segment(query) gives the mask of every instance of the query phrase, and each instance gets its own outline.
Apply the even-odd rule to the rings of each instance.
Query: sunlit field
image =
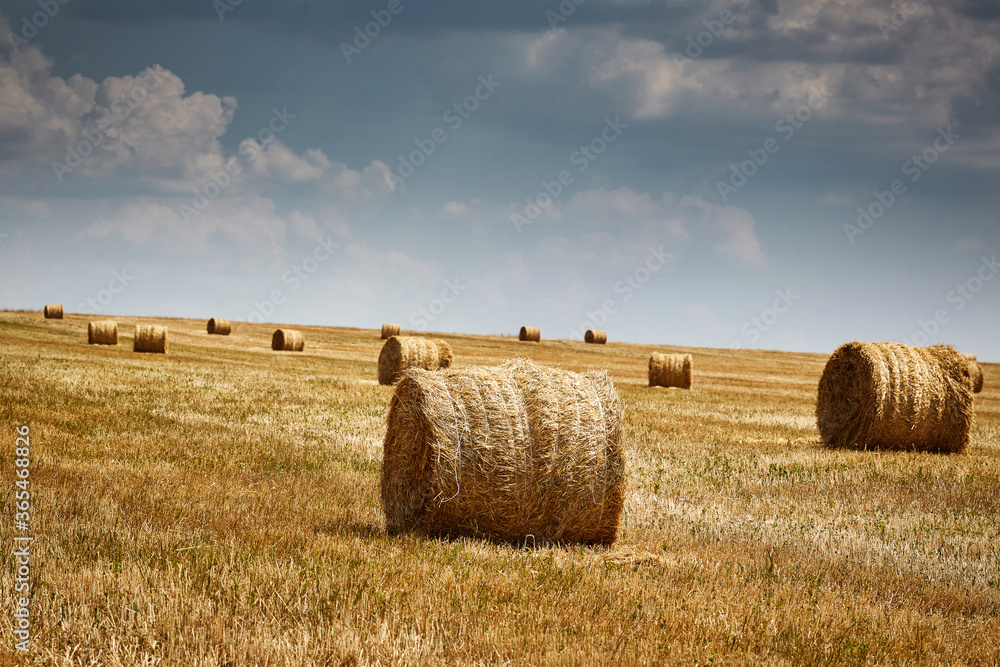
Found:
[[[8,554],[13,548],[15,428],[31,427],[31,663],[61,665],[663,664],[1000,663],[1000,365],[984,364],[985,390],[975,398],[976,420],[965,455],[829,451],[820,444],[813,411],[825,355],[554,341],[519,343],[515,337],[438,335],[453,346],[456,367],[498,363],[515,355],[574,370],[608,368],[625,404],[625,440],[629,454],[629,487],[619,539],[612,548],[515,546],[476,539],[386,535],[378,490],[385,421],[392,388],[377,385],[376,361],[382,343],[377,330],[305,327],[305,352],[271,352],[272,325],[233,324],[232,336],[207,336],[204,321],[119,317],[119,346],[87,346],[87,315],[45,321],[40,313],[0,314],[0,426],[4,444],[2,537]],[[652,351],[693,353],[693,389],[647,388],[647,361]],[[133,354],[132,329],[137,321],[169,326],[169,354]],[[23,659],[12,639],[13,558],[3,569],[2,663]]]

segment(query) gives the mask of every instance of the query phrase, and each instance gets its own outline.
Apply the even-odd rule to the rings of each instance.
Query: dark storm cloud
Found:
[[[966,0],[963,2],[958,3],[957,11],[963,15],[973,19],[989,21],[1000,21],[1000,5],[994,0]]]
[[[549,29],[546,10],[558,11],[559,0],[542,3],[532,0],[510,0],[503,2],[475,3],[459,0],[444,0],[440,2],[423,2],[419,0],[400,0],[406,20],[398,21],[397,31],[422,33],[449,30],[498,31],[532,31]],[[247,0],[241,2],[220,0],[234,11],[221,11],[225,20],[263,22],[309,30],[315,34],[327,34],[332,27],[368,22],[372,19],[370,12],[384,9],[388,0],[347,0],[343,2],[271,2]],[[69,16],[83,20],[129,22],[174,18],[218,20],[218,4],[208,0],[183,0],[155,3],[139,3],[120,0],[107,0],[94,2],[71,2],[61,9]],[[568,21],[575,25],[604,24],[613,21],[626,25],[646,23],[650,21],[667,22],[702,12],[708,3],[689,3],[675,7],[653,6],[633,6],[589,0],[575,10]],[[15,17],[38,10],[34,2],[3,0],[0,6],[9,16]]]
[[[716,21],[723,10],[731,11],[736,19],[703,55],[706,60],[736,58],[741,62],[793,62],[807,64],[847,63],[865,65],[891,65],[903,60],[906,44],[923,33],[918,23],[931,22],[935,29],[947,29],[941,17],[951,12],[982,21],[1000,16],[1000,5],[984,0],[935,1],[931,6],[934,16],[915,18],[893,30],[889,40],[878,24],[878,18],[888,19],[892,10],[883,3],[871,3],[869,12],[859,12],[859,7],[825,2],[808,22],[792,27],[776,25],[776,20],[816,3],[779,3],[775,0],[742,0],[703,2],[627,4],[605,0],[587,0],[554,26],[575,31],[615,28],[625,38],[648,39],[662,44],[667,53],[683,53],[690,40],[706,29],[705,21]],[[145,3],[105,0],[90,2],[72,2],[60,7],[64,17],[75,20],[111,23],[150,22],[165,18],[218,21],[219,6],[230,10],[221,12],[225,22],[239,22],[304,36],[334,48],[353,39],[354,29],[372,21],[371,12],[385,10],[386,1],[352,0],[334,3],[308,2],[268,2],[249,0],[180,0],[175,2]],[[543,34],[550,29],[552,16],[559,16],[560,2],[519,1],[478,3],[456,0],[428,3],[400,0],[402,10],[383,31],[386,39],[409,37],[424,38],[430,34],[454,32]],[[36,2],[0,0],[0,7],[17,27],[21,17],[38,10]],[[564,6],[576,6],[569,0],[564,0]]]
[[[702,21],[715,19],[721,10],[730,9],[746,24],[735,37],[727,36],[710,58],[738,54],[757,59],[777,60],[786,59],[821,62],[834,58],[863,61],[885,61],[893,49],[858,46],[858,39],[880,34],[876,26],[849,22],[836,24],[822,17],[813,28],[780,35],[768,27],[768,19],[780,13],[776,0],[736,0],[729,2],[650,3],[638,5],[598,0],[587,0],[567,15],[557,0],[542,3],[532,0],[480,3],[457,0],[429,3],[400,0],[402,9],[385,33],[416,36],[449,31],[542,33],[553,27],[572,29],[617,26],[624,35],[659,41],[672,49],[683,49],[687,38],[706,28]],[[371,12],[385,10],[386,2],[367,0],[350,0],[334,3],[308,2],[268,2],[248,0],[180,0],[173,2],[145,3],[105,0],[92,2],[71,2],[59,8],[64,17],[78,20],[111,23],[147,22],[167,18],[218,21],[233,21],[270,26],[336,45],[351,38],[353,29],[372,20]],[[18,25],[21,17],[38,11],[37,2],[0,0],[0,8]],[[830,52],[829,39],[833,34],[852,37]],[[987,3],[966,9],[979,18],[991,11]],[[563,6],[574,6],[571,0],[564,0]]]

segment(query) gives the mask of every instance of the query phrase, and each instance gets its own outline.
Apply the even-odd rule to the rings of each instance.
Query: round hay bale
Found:
[[[540,330],[538,327],[522,326],[519,333],[519,341],[540,342]]]
[[[380,492],[389,532],[412,530],[432,535],[488,536],[519,543],[575,542],[607,545],[615,541],[626,490],[626,460],[622,442],[623,408],[614,385],[604,370],[582,374],[541,366],[519,358],[495,367],[480,366],[436,372],[410,368],[403,376],[391,400],[385,440]]]
[[[63,308],[61,304],[49,304],[44,306],[43,313],[45,319],[63,319]]]
[[[385,340],[393,336],[398,336],[401,331],[400,325],[395,323],[383,323],[381,330],[381,339]]]
[[[976,354],[963,354],[962,356],[968,361],[972,391],[975,393],[981,393],[983,386],[983,375],[981,366],[978,363]]]
[[[920,348],[892,342],[855,342],[842,345],[832,354],[825,367],[819,383],[816,413],[818,428],[824,443],[829,447],[958,453],[966,448],[973,419],[973,404],[968,364],[951,346],[942,345]]]
[[[88,344],[95,345],[118,345],[118,329],[116,321],[93,321],[88,324]]]
[[[677,387],[690,390],[692,382],[692,369],[693,359],[691,354],[673,354],[653,353],[649,359],[648,382],[649,387]]]
[[[599,330],[587,330],[585,334],[585,342],[591,344],[606,344],[607,340],[606,332]]]
[[[380,384],[391,385],[398,381],[403,372],[412,366],[430,371],[449,367],[453,359],[451,347],[447,342],[415,337],[392,336],[388,339],[381,350],[378,361],[378,379]]]
[[[231,324],[229,320],[218,318],[211,318],[207,324],[207,333],[210,335],[219,335],[228,336],[231,332]]]
[[[272,336],[272,350],[279,351],[304,351],[304,337],[302,333],[296,330],[286,329],[277,329]]]
[[[167,327],[156,325],[146,325],[136,324],[133,346],[133,351],[140,353],[161,353],[165,354],[167,351]]]

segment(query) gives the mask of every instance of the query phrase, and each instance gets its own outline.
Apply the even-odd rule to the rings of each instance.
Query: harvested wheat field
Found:
[[[1000,365],[980,362],[985,385],[973,402],[975,418],[964,454],[877,452],[825,448],[816,427],[817,386],[829,355],[558,341],[526,347],[509,337],[437,335],[454,349],[454,374],[470,366],[496,366],[516,356],[579,373],[606,369],[624,406],[622,436],[627,462],[627,491],[614,546],[514,544],[471,537],[387,533],[380,492],[383,446],[393,387],[378,385],[375,367],[382,341],[370,330],[290,325],[310,340],[305,352],[276,355],[263,343],[277,325],[237,323],[229,337],[205,336],[205,320],[116,317],[123,345],[88,346],[85,314],[47,322],[40,313],[0,312],[0,425],[11,448],[17,426],[30,427],[32,642],[34,665],[129,665],[776,664],[997,664],[1000,652]],[[646,365],[651,351],[696,356],[699,380],[688,391],[649,391]],[[128,340],[137,322],[170,327],[170,355],[134,355]],[[0,615],[0,665],[15,662],[10,612]],[[15,514],[13,475],[7,474],[3,492],[4,517]],[[15,574],[11,558],[0,572],[0,587],[9,599]],[[0,534],[12,550],[13,522],[3,520]]]

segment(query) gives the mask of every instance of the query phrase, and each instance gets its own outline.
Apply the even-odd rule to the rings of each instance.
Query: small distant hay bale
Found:
[[[45,319],[63,319],[63,306],[60,304],[49,304],[44,306],[43,313]]]
[[[95,345],[118,345],[118,329],[116,321],[93,321],[88,323],[88,344]]]
[[[398,336],[401,331],[400,325],[395,323],[383,323],[381,330],[381,339],[385,340],[393,336]]]
[[[519,333],[519,341],[540,342],[540,330],[538,327],[522,326]]]
[[[606,332],[602,330],[587,330],[585,334],[585,342],[591,344],[606,344],[607,340]]]
[[[300,332],[296,330],[286,329],[277,329],[272,336],[272,350],[279,351],[304,351],[304,335]]]
[[[626,490],[626,457],[622,441],[623,407],[613,384],[604,370],[582,374],[537,365],[517,358],[495,367],[480,366],[436,372],[413,369],[406,371],[391,399],[383,455],[381,494],[388,532],[414,531],[432,535],[486,536],[522,544],[569,542],[608,545],[615,541]]]
[[[207,333],[211,335],[219,335],[228,336],[231,332],[231,324],[229,320],[220,318],[212,318],[208,320],[207,327]]]
[[[168,348],[167,341],[168,328],[164,326],[154,325],[146,325],[136,324],[133,346],[133,351],[140,353],[158,353],[165,354]]]
[[[649,359],[648,382],[649,387],[676,387],[690,390],[692,383],[692,371],[693,359],[691,354],[673,354],[653,353]]]
[[[961,453],[966,449],[973,420],[973,403],[968,363],[951,346],[939,345],[922,348],[891,342],[855,342],[842,345],[832,354],[825,367],[819,383],[816,413],[818,428],[825,445],[836,448]]]
[[[412,367],[431,371],[449,367],[454,359],[450,345],[446,342],[414,337],[393,336],[388,339],[381,350],[378,361],[378,379],[380,384],[391,385],[398,381],[403,372]]]
[[[975,393],[980,393],[983,388],[983,375],[981,367],[978,363],[976,354],[963,354],[962,356],[968,361],[972,391]]]

